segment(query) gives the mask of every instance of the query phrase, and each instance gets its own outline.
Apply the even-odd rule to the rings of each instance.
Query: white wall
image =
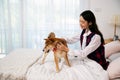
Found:
[[[112,20],[113,16],[117,14],[118,15],[120,15],[120,0],[91,0],[90,2],[90,6],[89,4],[91,10],[93,11],[96,17],[97,23],[99,27],[99,28],[103,34],[103,35],[105,39],[109,38],[113,38],[114,32],[114,27],[112,26],[115,26],[109,23],[113,21]],[[117,34],[119,37],[120,39],[120,26],[118,27],[117,28]]]

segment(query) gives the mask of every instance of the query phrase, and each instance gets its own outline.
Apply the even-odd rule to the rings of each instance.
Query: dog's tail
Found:
[[[56,33],[53,32],[49,33],[48,38],[55,38],[55,34]]]

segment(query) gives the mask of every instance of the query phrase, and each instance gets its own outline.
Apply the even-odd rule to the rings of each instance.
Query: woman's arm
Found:
[[[62,38],[60,39],[66,40],[67,43],[70,44],[74,43],[78,41],[80,41],[80,34],[75,35],[74,37],[68,38]],[[57,49],[66,51],[67,53],[69,51],[68,47],[67,47],[61,43],[60,43],[58,44],[57,45]]]
[[[68,42],[66,43],[70,44],[80,41],[80,34],[75,35],[74,37],[68,38],[63,38]]]

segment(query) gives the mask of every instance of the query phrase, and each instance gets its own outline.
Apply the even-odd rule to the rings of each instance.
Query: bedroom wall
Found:
[[[95,13],[97,21],[97,23],[99,27],[99,28],[103,34],[103,35],[105,39],[109,38],[113,38],[114,31],[114,27],[113,26],[115,25],[110,24],[112,21],[113,16],[116,15],[120,15],[120,8],[119,10],[120,6],[120,0],[90,0],[90,2],[89,6],[91,10]],[[117,34],[119,37],[120,39],[120,26],[118,27],[117,28]]]

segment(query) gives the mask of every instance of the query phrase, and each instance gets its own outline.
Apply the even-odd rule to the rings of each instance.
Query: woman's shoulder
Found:
[[[101,39],[100,35],[96,34],[92,37],[97,40],[101,40]]]

